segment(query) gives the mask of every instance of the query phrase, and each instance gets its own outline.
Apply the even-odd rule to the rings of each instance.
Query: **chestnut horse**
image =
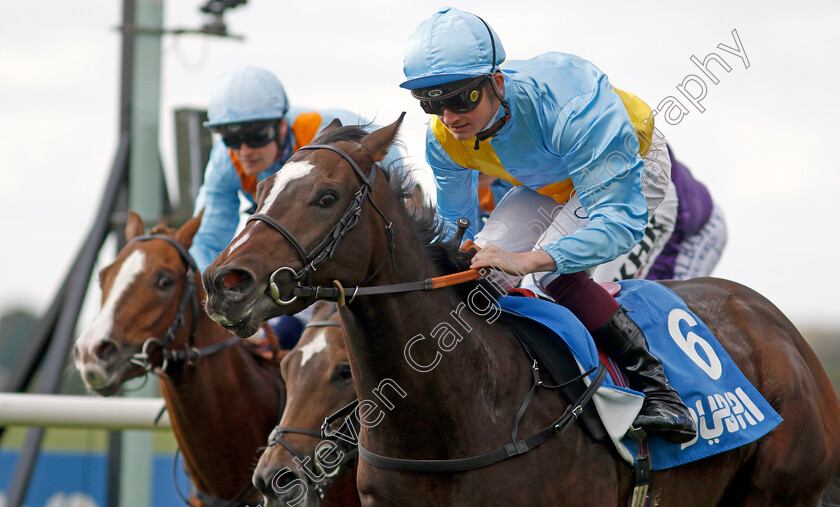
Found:
[[[144,225],[139,217],[130,211],[125,233],[128,243],[119,253],[116,260],[98,274],[102,290],[102,307],[92,324],[78,337],[74,350],[75,363],[89,389],[104,396],[116,393],[124,382],[154,369],[161,371],[160,385],[175,435],[194,488],[191,498],[192,505],[256,505],[261,495],[251,486],[251,477],[257,458],[285,405],[285,388],[279,370],[279,357],[268,357],[249,341],[240,339],[208,318],[197,303],[206,297],[188,250],[200,223],[201,216],[193,218],[175,232],[163,226],[154,227],[150,236],[144,236]],[[344,498],[340,496],[325,503],[345,505]],[[160,345],[164,340],[166,354],[161,354]],[[354,500],[359,496],[353,491],[349,499]]]
[[[258,211],[237,238],[202,275],[208,294],[206,309],[213,319],[242,336],[253,333],[269,316],[296,313],[319,297],[338,299],[355,389],[362,402],[357,412],[362,424],[359,437],[361,458],[356,476],[363,505],[624,505],[631,490],[633,471],[608,444],[596,443],[576,423],[530,451],[471,471],[398,471],[371,465],[368,453],[407,460],[448,460],[473,458],[508,445],[516,417],[520,435],[531,435],[551,426],[569,405],[557,395],[539,389],[520,421],[516,415],[533,384],[532,369],[510,330],[463,303],[476,282],[438,290],[413,290],[434,288],[433,278],[465,268],[469,256],[459,254],[456,242],[437,242],[442,232],[430,210],[413,220],[404,206],[405,182],[389,181],[378,163],[395,137],[402,119],[367,135],[355,127],[329,128],[313,144],[298,151],[279,172],[258,185]],[[650,486],[650,504],[690,506],[731,505],[816,505],[840,459],[840,404],[816,356],[789,320],[768,299],[732,281],[707,278],[667,283],[709,327],[743,373],[785,421],[754,443],[674,468],[654,472]],[[469,334],[453,335],[452,318]]]
[[[335,304],[319,300],[313,307],[312,319],[307,325],[297,345],[282,360],[281,369],[287,390],[287,404],[279,424],[269,438],[269,446],[263,453],[254,472],[253,483],[264,495],[265,506],[284,505],[318,505],[319,498],[328,490],[331,496],[339,496],[347,501],[345,505],[360,505],[355,482],[355,452],[349,446],[335,447],[334,442],[322,440],[320,429],[324,420],[356,399],[346,347]],[[333,450],[335,465],[326,469],[323,464],[328,453],[321,449]],[[314,467],[317,452],[319,467]],[[299,479],[299,472],[304,472],[304,479]]]

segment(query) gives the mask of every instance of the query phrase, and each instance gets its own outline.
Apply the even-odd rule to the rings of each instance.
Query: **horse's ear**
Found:
[[[192,245],[193,238],[197,231],[201,223],[204,210],[203,208],[197,215],[190,219],[174,234],[174,238],[188,250]]]
[[[132,211],[129,211],[125,231],[126,241],[129,241],[136,237],[143,235],[145,232],[145,226],[140,216],[136,213]]]
[[[336,129],[342,126],[340,119],[336,118],[335,118],[325,127],[320,131],[319,136]]]
[[[386,155],[388,150],[395,140],[397,132],[401,124],[406,113],[404,111],[395,122],[387,126],[377,130],[365,136],[360,142],[372,156],[375,162],[381,161]]]

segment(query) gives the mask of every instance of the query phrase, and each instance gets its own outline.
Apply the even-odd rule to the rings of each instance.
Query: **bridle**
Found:
[[[344,213],[330,231],[308,252],[290,231],[276,220],[265,213],[257,213],[250,216],[247,222],[262,221],[282,234],[296,250],[303,261],[304,267],[298,271],[288,266],[281,267],[274,271],[269,279],[269,288],[272,299],[279,305],[289,305],[301,297],[313,297],[317,299],[337,299],[338,293],[321,293],[325,288],[300,285],[304,278],[307,284],[312,284],[312,275],[322,263],[333,257],[339,243],[359,222],[363,200],[367,198],[385,222],[385,232],[388,239],[389,256],[396,272],[394,253],[395,248],[392,223],[370,196],[376,178],[377,168],[369,154],[371,169],[369,178],[359,166],[346,152],[332,145],[316,144],[301,147],[298,151],[325,149],[335,152],[347,161],[361,180],[360,186]],[[275,278],[280,272],[289,272],[297,282],[290,300],[282,300]],[[341,285],[337,282],[335,289],[340,289]],[[343,288],[340,293],[343,297]]]
[[[272,431],[268,438],[267,447],[273,447],[279,444],[302,463],[305,463],[307,458],[311,458],[312,462],[310,469],[315,476],[322,472],[325,476],[324,480],[315,482],[305,473],[307,484],[311,486],[320,499],[323,499],[327,488],[347,470],[356,464],[358,457],[358,449],[354,446],[345,446],[339,449],[344,455],[331,471],[325,470],[314,456],[307,457],[286,440],[283,435],[291,433],[304,435],[337,443],[338,439],[323,435],[321,431],[295,427],[286,427],[278,425]],[[310,321],[304,328],[317,327],[341,327],[340,321],[325,320],[327,321]]]
[[[283,266],[275,270],[269,277],[268,288],[271,299],[277,304],[283,306],[291,304],[299,298],[309,299],[310,303],[320,299],[336,302],[340,306],[351,303],[357,296],[437,289],[480,278],[478,271],[474,270],[413,282],[366,287],[358,286],[346,289],[338,280],[333,280],[333,287],[312,286],[312,275],[322,263],[333,257],[339,243],[358,222],[360,218],[362,203],[366,197],[386,224],[384,229],[388,243],[388,256],[380,265],[362,284],[369,282],[381,269],[389,257],[395,273],[396,267],[393,223],[388,219],[370,195],[376,178],[377,168],[371,157],[371,168],[369,178],[355,161],[344,151],[332,145],[317,144],[304,146],[299,150],[311,150],[326,149],[337,153],[350,165],[361,180],[360,188],[340,219],[318,244],[308,252],[289,230],[273,218],[264,213],[257,213],[250,216],[247,222],[256,221],[264,222],[282,234],[296,250],[303,261],[304,267],[298,271],[288,266]],[[296,283],[292,290],[292,297],[286,301],[280,297],[280,290],[275,278],[280,272],[289,272]],[[347,293],[352,291],[347,301]],[[304,279],[306,285],[301,284]]]
[[[176,314],[162,338],[150,337],[144,341],[140,352],[133,354],[129,361],[133,364],[142,368],[146,374],[152,373],[159,376],[165,374],[172,365],[183,362],[192,364],[202,357],[214,354],[234,344],[240,340],[237,336],[233,336],[223,341],[198,349],[194,347],[195,335],[200,308],[195,283],[195,273],[199,272],[196,262],[183,245],[171,237],[163,235],[144,235],[133,238],[130,242],[140,242],[152,240],[161,240],[165,241],[175,248],[186,268],[185,280]],[[184,322],[187,306],[191,306],[192,314],[188,343],[183,349],[173,350],[165,350],[174,339]],[[161,365],[157,366],[151,363],[151,356],[155,351],[160,351],[163,357]]]

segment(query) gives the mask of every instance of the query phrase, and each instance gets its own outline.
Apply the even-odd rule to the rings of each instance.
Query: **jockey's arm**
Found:
[[[446,225],[446,238],[451,237],[457,229],[456,221],[463,217],[470,221],[470,226],[462,239],[473,239],[478,230],[479,217],[478,186],[478,172],[456,165],[437,144],[428,139],[434,139],[433,134],[429,133],[427,139],[426,159],[433,171],[437,193],[437,215]]]
[[[555,260],[557,274],[581,271],[609,261],[628,251],[642,239],[647,221],[647,204],[641,189],[641,180],[644,164],[638,153],[638,140],[634,129],[621,102],[608,81],[602,80],[596,94],[578,96],[563,108],[580,112],[564,118],[561,114],[551,136],[552,148],[561,154],[575,188],[575,193],[589,216],[589,223],[571,234],[541,247]]]
[[[241,183],[231,162],[226,147],[220,142],[214,146],[205,174],[205,178],[197,197],[195,207],[196,213],[204,209],[201,225],[194,238],[190,253],[194,258],[200,270],[203,271],[227,246],[234,237],[239,221],[239,210],[240,202],[238,193]]]

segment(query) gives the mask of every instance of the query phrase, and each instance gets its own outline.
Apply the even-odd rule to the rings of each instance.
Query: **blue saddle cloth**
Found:
[[[622,288],[616,300],[630,312],[630,316],[643,330],[648,340],[651,352],[662,360],[665,372],[671,384],[680,394],[697,422],[699,436],[688,443],[674,444],[656,436],[648,438],[652,469],[659,470],[681,465],[753,442],[774,428],[783,420],[744,376],[708,328],[685,304],[677,294],[659,283],[643,280],[620,281]],[[537,321],[555,332],[556,338],[566,343],[583,371],[599,365],[598,352],[590,335],[568,310],[551,302],[528,298],[505,296],[498,301],[502,309]],[[622,380],[609,378],[601,389],[615,398],[616,393],[629,392],[635,397],[642,394],[622,387]],[[637,455],[637,444],[628,438],[619,442],[614,438],[620,454],[630,461]],[[604,404],[603,398],[596,405],[605,424],[611,416],[608,402]]]

